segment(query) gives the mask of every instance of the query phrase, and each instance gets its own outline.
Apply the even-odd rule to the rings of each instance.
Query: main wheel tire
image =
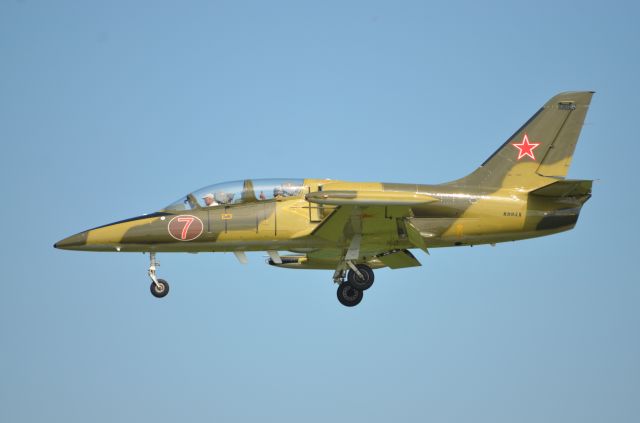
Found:
[[[362,264],[355,265],[363,276],[362,278],[357,275],[354,271],[350,269],[347,275],[347,280],[350,285],[359,290],[363,291],[369,289],[372,285],[374,281],[374,272],[369,266]]]
[[[362,301],[363,297],[363,291],[355,288],[347,283],[343,283],[338,286],[337,295],[339,302],[345,306],[350,307],[357,305]]]
[[[151,293],[154,297],[158,298],[162,298],[166,296],[169,292],[169,285],[167,281],[162,279],[158,279],[158,285],[157,285],[153,282],[151,283],[150,288]]]

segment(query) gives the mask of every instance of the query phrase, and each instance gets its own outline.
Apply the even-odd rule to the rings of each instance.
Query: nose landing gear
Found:
[[[169,292],[169,285],[167,281],[163,279],[158,279],[156,275],[156,268],[159,267],[159,262],[156,261],[156,252],[150,252],[150,265],[148,270],[148,274],[152,282],[150,286],[150,290],[152,295],[157,298],[162,298],[166,296]]]
[[[155,282],[151,283],[150,288],[151,293],[154,297],[158,298],[162,298],[166,296],[169,292],[169,286],[168,282],[162,279],[157,279],[157,282]]]

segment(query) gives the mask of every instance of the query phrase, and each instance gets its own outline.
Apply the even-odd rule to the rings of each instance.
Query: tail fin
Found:
[[[491,187],[516,187],[531,190],[550,183],[546,177],[565,179],[593,93],[592,91],[560,93],[552,98],[519,129],[492,155],[477,169],[468,176],[450,183],[452,185]]]

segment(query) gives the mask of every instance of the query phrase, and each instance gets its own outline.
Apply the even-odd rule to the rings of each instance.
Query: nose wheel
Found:
[[[152,295],[157,298],[162,298],[166,296],[169,292],[169,285],[165,280],[161,279],[157,279],[157,282],[152,282],[150,286],[150,290]]]
[[[156,273],[156,268],[160,266],[156,259],[156,252],[150,252],[150,265],[148,271],[148,275],[152,282],[150,286],[150,290],[152,295],[157,298],[162,298],[166,296],[169,292],[169,285],[167,281],[163,279],[158,279]]]

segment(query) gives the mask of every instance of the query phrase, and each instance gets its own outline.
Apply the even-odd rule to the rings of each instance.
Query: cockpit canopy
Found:
[[[194,208],[203,207],[228,206],[243,203],[247,203],[299,196],[304,194],[304,181],[301,179],[286,179],[266,179],[244,180],[219,183],[202,188],[168,205],[164,210],[171,211],[175,211],[190,210]]]

